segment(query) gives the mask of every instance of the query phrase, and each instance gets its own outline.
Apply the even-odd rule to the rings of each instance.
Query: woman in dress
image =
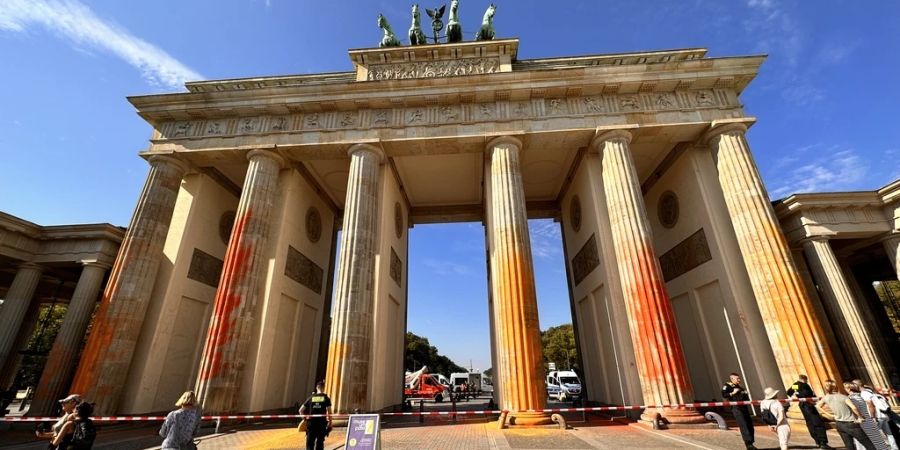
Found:
[[[198,448],[193,440],[199,428],[201,418],[199,409],[195,408],[196,401],[196,397],[193,391],[186,391],[175,404],[178,408],[168,414],[159,432],[160,436],[164,438],[161,449],[165,450],[169,449],[174,450],[192,450]]]
[[[875,421],[869,413],[869,410],[865,400],[862,397],[860,393],[860,387],[851,382],[844,382],[844,389],[849,393],[849,398],[854,405],[858,409],[863,420],[860,424],[867,437],[871,440],[877,450],[890,450],[886,443],[884,436],[880,432],[878,427]]]

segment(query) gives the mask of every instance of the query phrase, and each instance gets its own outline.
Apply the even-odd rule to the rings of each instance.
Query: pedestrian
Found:
[[[35,433],[38,438],[48,439],[52,442],[59,434],[65,424],[71,420],[74,416],[75,408],[81,400],[80,396],[76,394],[72,394],[59,400],[62,410],[62,414],[57,422],[52,425],[50,431],[37,430]],[[68,444],[72,435],[64,436],[59,442]],[[49,448],[56,449],[59,445],[50,444]]]
[[[743,440],[747,450],[756,450],[754,443],[754,429],[750,410],[748,405],[732,405],[732,413],[738,425]],[[741,386],[741,377],[736,373],[731,373],[728,381],[722,386],[722,396],[724,400],[733,402],[742,401],[749,401],[749,396],[745,389]]]
[[[93,422],[90,418],[94,411],[93,403],[81,402],[75,408],[74,415],[65,424],[60,431],[58,443],[56,437],[52,443],[57,446],[57,450],[91,450],[96,437],[96,429]],[[70,439],[66,443],[61,437],[70,435]]]
[[[196,408],[197,404],[197,400],[194,391],[186,391],[182,395],[175,403],[176,409],[170,412],[167,416],[159,432],[160,437],[164,438],[161,449],[166,450],[170,449],[177,450],[193,450],[197,448],[194,438],[198,431],[201,421],[200,409]]]
[[[767,386],[764,390],[764,400],[760,401],[760,411],[768,411],[774,417],[774,424],[767,423],[773,431],[777,434],[781,450],[787,450],[791,432],[791,429],[788,423],[784,408],[777,396],[779,391]]]
[[[855,382],[844,382],[844,388],[848,393],[850,399],[858,409],[863,420],[860,423],[863,430],[877,450],[890,450],[872,414],[874,411],[874,407],[871,401],[867,401],[862,397],[860,386]]]
[[[816,406],[820,408],[827,407],[833,415],[836,427],[846,449],[850,450],[855,449],[854,439],[858,441],[866,450],[876,450],[875,446],[861,427],[862,417],[863,417],[854,402],[838,391],[835,381],[827,379],[823,385],[826,395],[820,399]]]
[[[798,379],[786,392],[787,396],[799,401],[799,408],[803,416],[810,435],[819,449],[833,449],[829,445],[825,425],[823,419],[813,403],[803,400],[815,398],[815,394],[808,382],[808,376],[801,374]]]
[[[860,395],[870,409],[869,410],[870,415],[874,418],[877,427],[884,435],[886,443],[891,450],[898,450],[897,442],[892,432],[890,425],[891,418],[889,414],[890,410],[890,405],[886,398],[876,392],[872,386],[864,383],[860,380],[856,379],[852,381],[860,388]]]
[[[299,415],[306,415],[315,416],[304,418],[307,422],[306,436],[306,450],[324,450],[324,441],[331,427],[331,417],[330,413],[331,401],[327,394],[324,392],[325,386],[324,381],[319,381],[316,385],[316,391],[304,402],[299,411]]]

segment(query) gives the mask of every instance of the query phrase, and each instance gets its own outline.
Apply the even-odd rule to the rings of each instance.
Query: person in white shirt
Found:
[[[777,398],[779,391],[767,386],[764,390],[764,399],[760,403],[760,409],[764,411],[770,411],[775,418],[775,425],[769,425],[770,429],[777,434],[781,450],[787,450],[791,432],[790,426],[788,423],[784,408],[779,399]]]

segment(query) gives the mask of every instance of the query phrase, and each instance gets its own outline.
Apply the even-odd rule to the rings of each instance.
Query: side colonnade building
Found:
[[[738,370],[756,395],[766,386],[787,386],[803,372],[818,391],[824,380],[857,376],[886,387],[895,368],[896,336],[870,325],[891,326],[872,291],[869,267],[881,264],[876,279],[897,280],[900,185],[895,183],[875,193],[805,194],[790,197],[772,207],[745,135],[756,119],[745,115],[739,96],[758,72],[764,56],[707,58],[704,48],[518,61],[518,39],[351,50],[352,72],[187,83],[188,92],[129,98],[154,131],[145,157],[151,170],[113,268],[71,389],[96,402],[100,415],[164,411],[183,390],[195,387],[207,412],[265,411],[287,407],[304,398],[317,379],[324,379],[337,412],[382,410],[402,402],[408,278],[408,231],[415,224],[477,220],[485,225],[492,355],[497,405],[508,410],[540,410],[546,403],[528,218],[552,218],[560,221],[576,337],[589,400],[613,404],[674,404],[718,398],[719,382]],[[671,424],[705,421],[695,410],[668,408],[658,411]],[[515,423],[542,423],[549,417],[535,413],[514,415]]]

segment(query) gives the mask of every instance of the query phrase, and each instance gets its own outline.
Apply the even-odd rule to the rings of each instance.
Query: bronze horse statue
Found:
[[[410,45],[420,45],[427,44],[426,38],[421,28],[420,21],[419,5],[415,3],[412,7],[412,24],[409,30],[409,37]]]
[[[479,30],[476,34],[475,39],[476,41],[489,40],[493,40],[495,36],[495,31],[493,25],[493,18],[495,14],[496,8],[495,4],[490,4],[483,17],[483,21]]]
[[[461,42],[463,39],[463,34],[461,25],[459,21],[458,8],[459,4],[459,0],[452,0],[450,6],[450,15],[446,30],[447,41],[450,43]]]
[[[382,14],[378,14],[377,23],[379,27],[383,30],[383,37],[380,43],[379,42],[379,47],[390,47],[401,46],[386,18]]]

